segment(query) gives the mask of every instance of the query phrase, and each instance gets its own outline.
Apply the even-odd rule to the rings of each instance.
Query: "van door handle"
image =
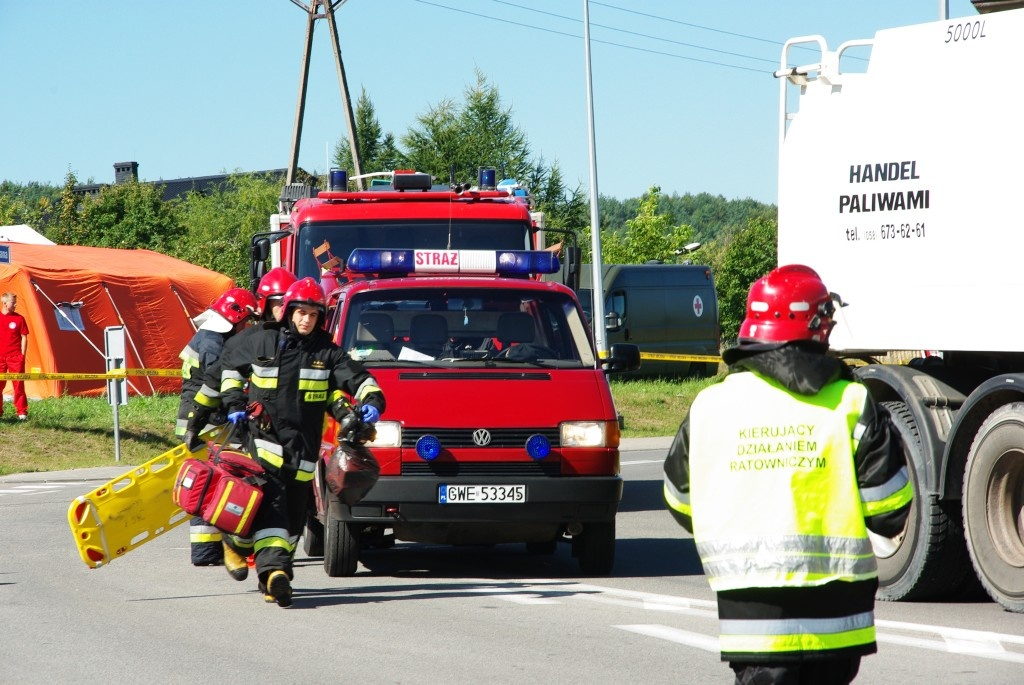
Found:
[[[624,339],[627,341],[631,340],[630,332],[628,328],[626,328],[624,332]]]

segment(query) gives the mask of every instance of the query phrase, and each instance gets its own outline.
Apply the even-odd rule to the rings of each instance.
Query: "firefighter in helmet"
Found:
[[[340,420],[352,410],[345,395],[356,399],[365,422],[374,424],[385,407],[385,399],[375,379],[365,368],[334,344],[325,330],[326,298],[314,278],[303,278],[290,285],[282,298],[283,313],[280,322],[265,323],[230,346],[220,360],[220,390],[229,422],[248,425],[248,450],[267,471],[263,502],[254,520],[252,538],[225,537],[225,566],[236,581],[247,578],[245,556],[254,550],[257,577],[266,601],[285,607],[292,605],[292,559],[306,519],[307,501],[319,454],[325,411]]]
[[[244,335],[231,339],[231,345],[235,344],[241,339],[256,332],[265,322],[276,322],[280,317],[282,308],[281,301],[285,292],[297,279],[290,271],[281,267],[274,267],[261,278],[257,287],[255,302],[256,313],[260,318],[260,323],[245,330]],[[220,393],[220,368],[210,368],[214,382],[209,384],[203,383],[203,375],[197,376],[199,387],[194,393],[195,410],[203,421],[210,422],[210,417],[217,417],[222,404]],[[183,436],[187,445],[194,451],[203,444],[198,440],[196,431],[189,432],[183,426],[179,434]],[[224,424],[223,419],[218,424]]]
[[[858,673],[861,656],[876,652],[873,610],[879,574],[867,530],[889,537],[902,531],[913,493],[897,432],[846,364],[827,354],[836,300],[813,269],[799,264],[776,268],[751,286],[737,345],[722,354],[729,371],[723,380],[699,393],[678,430],[665,461],[664,495],[671,514],[692,534],[712,590],[717,592],[721,656],[734,670],[737,683],[849,683]]]
[[[282,298],[287,290],[297,279],[293,273],[282,267],[275,267],[266,273],[260,280],[257,288],[258,306],[262,319],[266,321],[279,321]]]
[[[257,300],[250,291],[240,288],[232,288],[220,296],[198,317],[199,327],[196,333],[179,355],[182,360],[182,388],[175,430],[176,437],[184,438],[190,418],[196,415],[195,397],[202,384],[205,373],[212,367],[222,354],[226,341],[246,327],[256,318]],[[193,517],[190,526],[191,561],[194,566],[221,565],[223,558],[221,532],[198,517]],[[199,427],[201,433],[212,428],[214,424],[224,424],[224,418],[207,415],[203,425]]]

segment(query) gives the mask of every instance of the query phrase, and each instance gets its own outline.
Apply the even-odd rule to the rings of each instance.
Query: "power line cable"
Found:
[[[783,42],[737,33],[691,23],[620,7],[595,0],[590,0],[592,4],[601,6],[623,12],[655,19],[699,29],[751,40],[768,43],[780,47],[784,44]]]
[[[779,61],[745,54],[732,52],[704,46],[651,35],[611,26],[591,22],[591,26],[676,45],[747,59],[768,63],[774,65]],[[566,20],[576,23],[581,23],[580,19],[519,5],[513,5],[518,9]],[[491,0],[491,1],[509,7],[509,3],[504,0]],[[783,43],[774,43],[781,47]],[[643,15],[655,18],[654,15]]]
[[[623,12],[698,29],[750,40],[767,43],[781,48],[785,43],[780,41],[742,34],[665,17],[642,12],[613,5],[595,0],[590,0],[593,4]],[[868,61],[864,57],[849,55],[844,58],[853,60]],[[811,47],[803,45],[795,45],[796,49],[815,51]]]
[[[664,56],[687,61],[718,66],[761,74],[770,73],[760,69],[731,64],[644,48],[592,38],[592,42],[645,53]],[[530,29],[582,40],[582,37],[578,35],[491,16],[466,10],[462,8],[456,8],[425,0],[415,0],[415,2],[422,4],[477,17]]]

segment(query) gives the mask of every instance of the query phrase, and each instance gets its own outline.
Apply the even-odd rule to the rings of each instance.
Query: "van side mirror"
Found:
[[[602,366],[604,371],[612,373],[634,371],[640,368],[641,363],[639,347],[637,345],[625,343],[611,345],[609,352],[609,356],[601,361]]]
[[[580,278],[582,255],[582,251],[577,245],[567,245],[562,248],[564,267],[564,281],[562,283],[574,291],[578,291],[580,287]]]
[[[270,255],[270,251],[271,241],[267,238],[253,238],[251,245],[250,278],[251,284],[251,290],[255,292],[259,282],[265,274],[267,270],[267,261]]]
[[[608,332],[616,332],[622,328],[622,317],[618,312],[610,311],[605,314],[605,327]]]
[[[254,241],[252,248],[252,257],[254,261],[266,261],[270,255],[270,240],[266,238],[261,238]]]

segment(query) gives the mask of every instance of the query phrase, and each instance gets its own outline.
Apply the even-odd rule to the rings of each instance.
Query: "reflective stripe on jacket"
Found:
[[[179,437],[184,435],[188,427],[188,423],[193,413],[194,405],[207,406],[201,392],[205,374],[216,362],[222,353],[225,343],[225,335],[201,328],[195,334],[186,347],[178,354],[182,361],[182,388],[175,428],[175,435]]]
[[[327,333],[319,329],[304,337],[294,334],[279,324],[265,324],[252,333],[242,335],[226,347],[220,361],[220,392],[226,412],[239,411],[251,402],[261,406],[262,417],[248,423],[252,453],[273,472],[286,474],[297,481],[312,480],[320,449],[325,415],[331,403],[346,393],[375,405],[383,412],[384,397],[372,375],[331,341]]]

